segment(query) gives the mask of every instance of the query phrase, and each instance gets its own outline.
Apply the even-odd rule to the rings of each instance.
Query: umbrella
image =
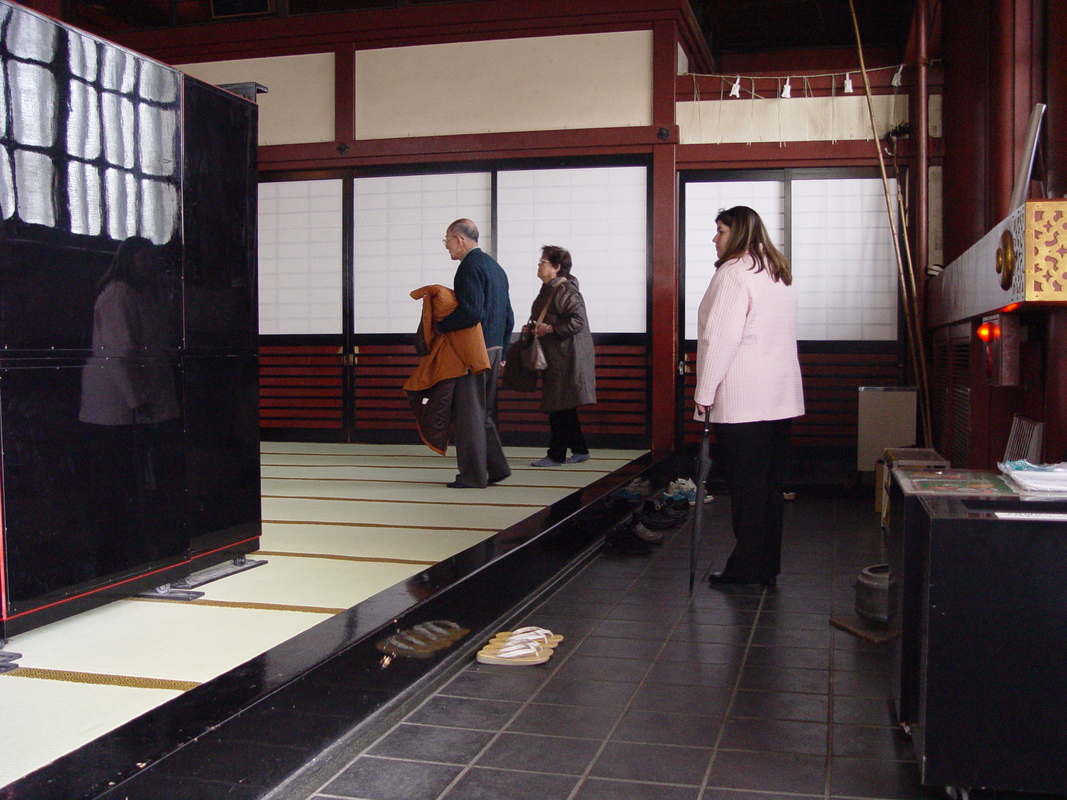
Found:
[[[704,427],[699,450],[696,489],[695,504],[691,532],[689,590],[691,595],[694,587],[697,557],[707,478],[711,463],[709,448],[710,408],[705,413]]]

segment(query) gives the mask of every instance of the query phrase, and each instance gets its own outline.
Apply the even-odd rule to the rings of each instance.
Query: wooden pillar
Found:
[[[1014,9],[1014,0],[993,0],[989,42],[991,46],[989,137],[990,143],[988,160],[990,199],[985,222],[987,231],[1011,213],[1010,202],[1016,170],[1015,128],[1014,123],[1016,107],[1015,86],[1015,47],[1016,35]]]
[[[970,0],[942,5],[942,26],[945,79],[943,99],[944,139],[944,256],[946,264],[951,263],[987,232],[989,227],[986,223],[989,188],[987,184],[987,122],[989,111],[988,57],[988,16],[989,0]]]
[[[679,446],[678,434],[677,393],[679,389],[678,364],[681,357],[679,342],[679,308],[680,296],[678,258],[679,227],[678,210],[678,183],[676,163],[677,131],[675,124],[675,83],[677,67],[677,26],[672,23],[657,23],[654,29],[653,58],[653,120],[659,141],[653,148],[651,191],[651,242],[650,353],[651,437],[653,450],[669,450]]]
[[[1053,1],[1046,4],[1046,34],[1047,60],[1045,101],[1048,105],[1046,113],[1045,140],[1043,150],[1047,167],[1048,197],[1067,197],[1067,3]]]

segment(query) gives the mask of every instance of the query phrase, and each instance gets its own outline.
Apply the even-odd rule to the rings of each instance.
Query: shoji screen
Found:
[[[342,180],[335,179],[268,183],[259,184],[259,314],[261,334],[340,334],[342,330]]]
[[[451,260],[442,242],[447,226],[457,218],[469,218],[479,227],[481,249],[492,252],[491,209],[491,175],[487,173],[456,173],[452,174],[357,178],[354,183],[354,331],[358,334],[375,333],[414,333],[422,306],[410,297],[410,291],[429,284],[440,284],[451,287],[457,264]]]
[[[798,296],[798,338],[802,340],[852,340],[883,341],[897,339],[898,283],[891,231],[887,218],[882,182],[879,178],[864,179],[793,180],[792,185],[792,265]],[[894,180],[890,187],[891,196],[896,196]]]
[[[696,310],[713,273],[716,255],[712,241],[715,231],[714,218],[720,209],[736,205],[749,205],[761,215],[775,244],[790,257],[798,299],[798,339],[808,341],[894,341],[897,337],[897,280],[890,225],[887,220],[881,179],[874,178],[828,178],[757,181],[695,182],[685,183],[685,338],[696,338]]]
[[[784,246],[785,217],[784,184],[781,180],[764,181],[685,183],[685,290],[684,294],[685,338],[696,339],[696,311],[715,270],[716,251],[712,242],[716,229],[715,218],[720,210],[739,205],[749,206],[760,214],[774,243],[780,247]]]
[[[558,245],[572,252],[573,272],[579,281],[593,333],[641,333],[646,330],[647,260],[647,177],[645,167],[602,167],[500,172],[498,179],[498,260],[508,273],[517,325],[525,321],[541,285],[535,274],[542,245]]]

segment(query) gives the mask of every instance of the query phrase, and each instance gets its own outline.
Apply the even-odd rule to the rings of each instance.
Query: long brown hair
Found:
[[[719,266],[729,260],[748,254],[755,260],[757,273],[767,270],[774,282],[781,281],[786,285],[791,285],[792,279],[791,269],[788,260],[772,243],[762,220],[756,211],[746,206],[737,206],[719,212],[715,221],[722,224],[730,230],[724,254],[715,263]]]

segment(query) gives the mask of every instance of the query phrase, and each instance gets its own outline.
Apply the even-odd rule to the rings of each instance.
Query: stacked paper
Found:
[[[1025,460],[1017,460],[998,464],[1000,471],[1026,490],[1038,492],[1067,492],[1067,463],[1051,464],[1034,464]]]

